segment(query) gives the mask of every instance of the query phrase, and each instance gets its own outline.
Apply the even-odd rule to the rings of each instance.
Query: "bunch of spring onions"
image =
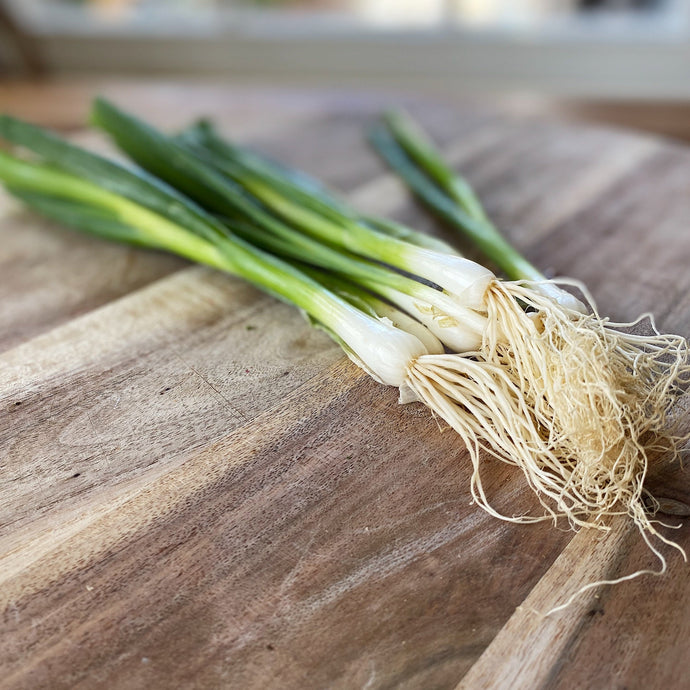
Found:
[[[37,210],[71,226],[113,239],[171,251],[242,277],[302,309],[377,381],[400,388],[402,401],[420,400],[455,429],[468,446],[474,468],[471,489],[476,502],[499,518],[525,522],[564,516],[574,525],[601,526],[604,515],[629,513],[647,538],[657,532],[643,506],[643,482],[649,454],[654,450],[677,452],[681,441],[668,430],[671,408],[690,369],[686,342],[675,336],[638,336],[617,328],[544,277],[509,247],[489,222],[476,198],[451,171],[427,166],[430,160],[401,143],[422,139],[396,138],[393,128],[382,129],[389,153],[396,150],[398,169],[422,180],[459,224],[516,282],[501,282],[490,270],[458,255],[446,245],[390,221],[363,217],[313,180],[219,137],[210,125],[201,122],[176,137],[167,136],[103,100],[97,100],[91,117],[143,171],[127,169],[74,147],[37,128],[6,117],[0,119],[0,136],[18,148],[18,156],[0,155],[0,177],[10,191]],[[546,510],[542,515],[502,516],[491,507],[481,483],[481,449],[520,468]],[[436,153],[428,146],[421,153]]]

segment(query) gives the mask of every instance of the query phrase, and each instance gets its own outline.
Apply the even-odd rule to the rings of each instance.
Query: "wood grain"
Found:
[[[375,384],[290,308],[229,277],[161,255],[109,245],[39,221],[0,198],[0,622],[0,688],[323,688],[429,688],[476,687],[680,687],[690,672],[688,569],[677,555],[669,553],[669,573],[589,592],[564,611],[547,618],[536,615],[567,599],[582,583],[655,565],[638,534],[621,520],[606,538],[585,531],[576,536],[547,524],[522,527],[494,520],[470,503],[467,451],[419,405],[397,406],[395,391]],[[466,172],[500,226],[540,265],[587,281],[604,311],[624,320],[653,308],[663,329],[690,334],[689,282],[690,152],[655,138],[520,117],[474,105],[455,107],[406,99],[405,103],[432,131],[454,164]],[[447,237],[367,151],[361,132],[385,97],[185,86],[149,88],[108,83],[99,89],[167,126],[178,126],[195,115],[212,114],[222,127],[329,181],[365,209],[391,215]],[[58,84],[41,89],[0,87],[0,107],[55,125],[77,137],[90,89]],[[488,460],[484,484],[497,507],[510,513],[535,508],[530,494],[512,469]],[[688,471],[658,462],[651,481],[658,494],[689,504]],[[672,535],[689,548],[687,525]],[[53,114],[42,109],[47,98],[57,99]]]

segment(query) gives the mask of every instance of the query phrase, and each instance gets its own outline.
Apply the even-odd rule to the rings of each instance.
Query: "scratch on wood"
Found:
[[[248,423],[250,421],[244,413],[236,407],[202,374],[192,365],[185,360],[178,352],[172,352],[185,366],[197,376],[221,398],[234,415],[240,418],[244,423]]]
[[[88,409],[85,412],[88,422],[91,427],[94,434],[95,439],[101,452],[102,457],[106,465],[109,466],[111,463],[110,455],[106,452],[101,440],[100,439],[100,435],[96,426],[92,419]]]

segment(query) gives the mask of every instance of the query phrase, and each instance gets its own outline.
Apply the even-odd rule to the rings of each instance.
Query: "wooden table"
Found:
[[[455,434],[443,433],[420,405],[397,406],[395,391],[375,384],[294,311],[235,279],[166,256],[108,244],[51,225],[13,206],[0,199],[0,661],[1,688],[452,688],[639,688],[682,688],[690,677],[690,594],[688,566],[669,551],[669,573],[587,592],[560,614],[540,616],[586,583],[657,565],[634,528],[620,519],[608,535],[556,530],[549,524],[518,526],[493,519],[470,503],[468,454]],[[653,309],[662,330],[690,334],[690,152],[682,146],[651,137],[517,115],[510,107],[425,103],[403,98],[472,181],[495,219],[528,256],[544,268],[586,281],[603,311],[620,320]],[[82,126],[89,96],[98,89],[163,126],[179,126],[194,115],[211,114],[238,137],[253,141],[280,158],[322,176],[361,206],[442,234],[365,147],[362,128],[391,97],[188,85],[68,84],[0,86],[0,108],[42,122],[102,147]],[[517,512],[535,505],[520,476],[507,467],[489,463],[484,484],[499,511]],[[660,496],[689,504],[688,471],[662,465],[654,468],[649,485]],[[671,536],[690,549],[687,522]]]

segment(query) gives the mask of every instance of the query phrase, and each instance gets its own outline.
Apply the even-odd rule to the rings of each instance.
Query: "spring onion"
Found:
[[[459,230],[511,280],[529,281],[534,290],[554,299],[574,310],[585,312],[587,308],[576,297],[560,288],[556,283],[547,280],[546,276],[510,245],[489,219],[474,191],[468,183],[450,169],[423,131],[403,112],[391,112],[385,116],[384,121],[373,126],[369,132],[369,139],[373,146],[414,192],[417,197],[438,216]]]

